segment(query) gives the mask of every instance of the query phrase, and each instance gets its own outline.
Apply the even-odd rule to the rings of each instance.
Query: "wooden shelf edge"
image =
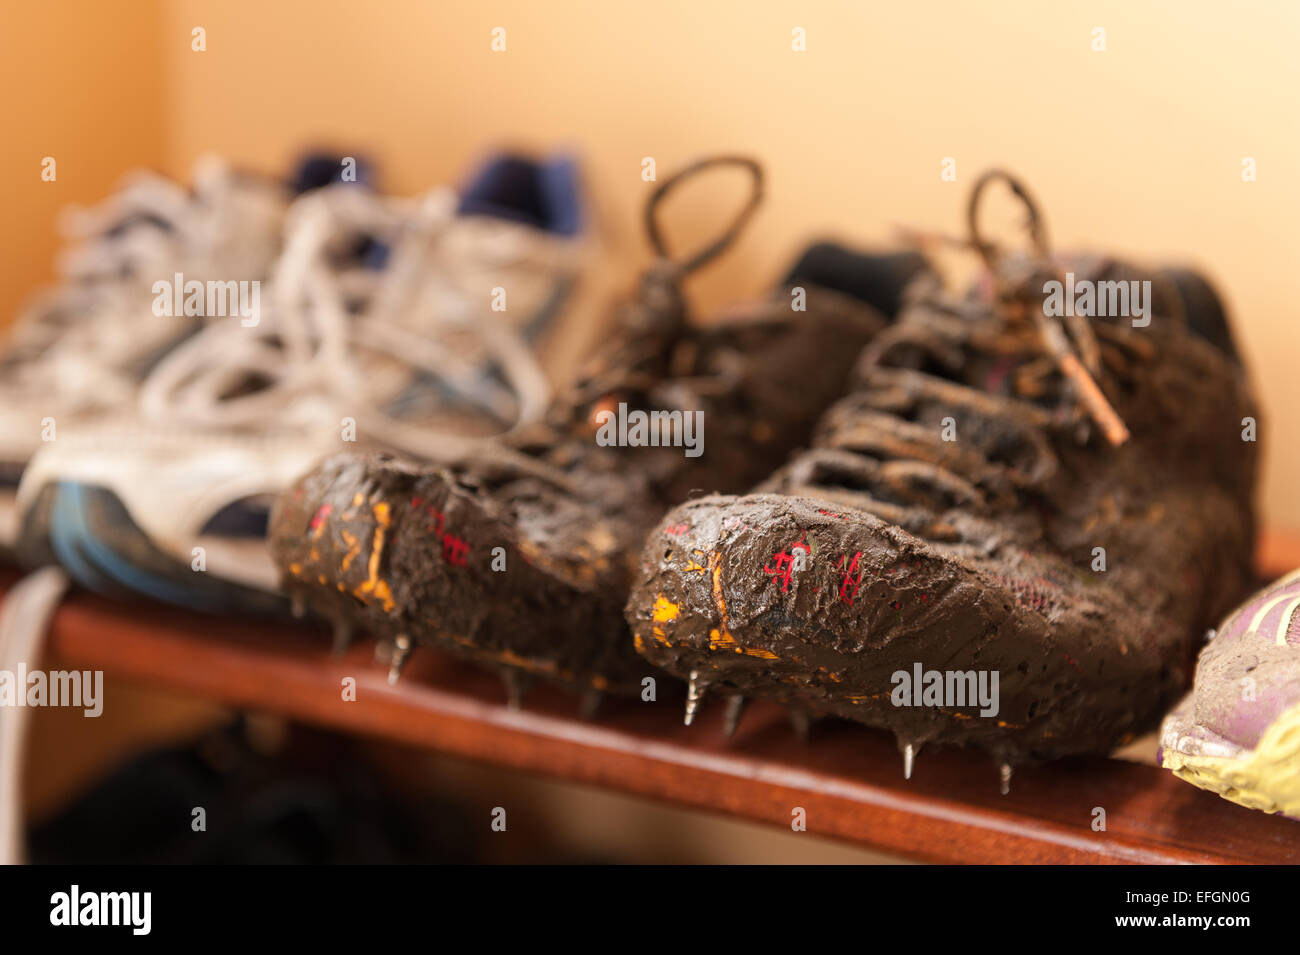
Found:
[[[921,753],[912,782],[901,779],[901,761],[891,738],[855,725],[819,724],[806,745],[791,732],[779,707],[759,702],[751,706],[734,741],[722,737],[720,705],[707,708],[694,727],[681,726],[679,700],[611,702],[590,722],[577,719],[575,700],[554,688],[538,687],[518,713],[505,706],[501,684],[492,676],[427,650],[417,650],[400,684],[391,688],[373,660],[373,644],[363,643],[338,660],[328,654],[326,637],[309,627],[204,617],[145,603],[125,605],[77,592],[56,613],[48,649],[62,667],[99,669],[234,706],[258,709],[358,734],[372,735],[483,762],[787,827],[795,806],[805,809],[808,832],[923,861],[981,863],[1300,863],[1300,830],[1294,822],[1242,809],[1153,767],[1108,759],[1069,760],[1018,771],[1010,796],[1001,797],[992,765],[978,755],[956,750]],[[342,684],[347,676],[356,680],[356,702],[344,702]],[[1107,832],[1090,828],[1096,806],[1106,810]]]

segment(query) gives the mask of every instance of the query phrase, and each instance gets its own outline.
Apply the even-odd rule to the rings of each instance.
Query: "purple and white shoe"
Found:
[[[1165,719],[1161,733],[1160,763],[1182,779],[1247,807],[1300,819],[1300,573],[1298,569],[1256,593],[1226,619],[1200,655],[1193,690]]]

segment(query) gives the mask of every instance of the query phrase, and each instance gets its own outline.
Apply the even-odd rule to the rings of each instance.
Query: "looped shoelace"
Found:
[[[1028,227],[1036,255],[1035,272],[1051,269],[1045,228],[1036,203],[1020,181],[1002,169],[986,171],[975,183],[969,200],[967,217],[972,245],[984,260],[994,280],[997,303],[1010,323],[1032,321],[1048,354],[1075,388],[1079,398],[1111,444],[1118,447],[1130,437],[1128,430],[1094,380],[1101,372],[1099,347],[1088,318],[1073,313],[1062,322],[1053,320],[1046,315],[1041,296],[1022,283],[1013,286],[1006,282],[1000,258],[995,248],[981,236],[978,215],[980,201],[988,186],[995,181],[1003,180],[1028,211]]]
[[[596,416],[603,411],[616,413],[618,403],[650,398],[670,380],[684,402],[727,391],[741,357],[713,356],[722,369],[721,380],[691,375],[690,339],[683,334],[689,319],[681,284],[685,277],[718,257],[732,245],[763,201],[764,177],[762,167],[750,157],[723,155],[696,160],[658,185],[646,202],[643,225],[657,260],[643,273],[637,297],[621,309],[612,334],[613,344],[595,355],[580,379],[535,427],[523,430],[508,442],[484,448],[474,461],[480,476],[500,485],[516,477],[534,477],[571,494],[576,488],[567,471],[595,450]],[[739,168],[750,177],[750,193],[738,213],[716,238],[689,254],[676,257],[669,251],[660,219],[663,201],[683,183],[705,171],[717,168]]]

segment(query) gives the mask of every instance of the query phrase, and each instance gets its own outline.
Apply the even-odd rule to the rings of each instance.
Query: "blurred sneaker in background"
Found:
[[[489,161],[460,195],[444,187],[414,198],[394,198],[339,184],[300,197],[288,212],[283,252],[262,294],[258,322],[215,321],[159,361],[141,387],[138,410],[45,445],[28,466],[19,489],[22,558],[33,565],[58,561],[77,582],[98,591],[138,593],[196,609],[276,612],[285,608],[265,543],[267,512],[273,496],[324,455],[357,446],[394,450],[419,459],[438,459],[535,421],[549,401],[549,385],[532,347],[554,328],[580,270],[583,216],[575,163],[566,159],[538,162],[506,155]]]
[[[73,242],[58,258],[59,284],[32,303],[9,329],[0,356],[0,552],[12,547],[17,529],[14,494],[22,469],[37,449],[86,418],[130,402],[144,376],[165,353],[202,327],[203,317],[183,314],[154,314],[155,282],[173,282],[178,273],[190,280],[250,281],[264,278],[279,249],[284,213],[291,194],[284,185],[235,172],[215,158],[197,163],[192,191],[151,172],[131,174],[118,193],[95,207],[68,209],[61,226]]]

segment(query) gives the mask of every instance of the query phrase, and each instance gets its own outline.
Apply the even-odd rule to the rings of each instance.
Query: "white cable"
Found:
[[[58,566],[49,566],[29,574],[11,588],[0,605],[0,670],[14,675],[22,664],[32,668],[39,663],[42,646],[48,633],[51,619],[69,584],[68,576]],[[25,747],[30,719],[28,707],[19,705],[11,707],[0,706],[0,864],[22,864],[25,856],[25,836],[22,807],[22,784]],[[27,687],[18,685],[14,691],[25,696]]]

